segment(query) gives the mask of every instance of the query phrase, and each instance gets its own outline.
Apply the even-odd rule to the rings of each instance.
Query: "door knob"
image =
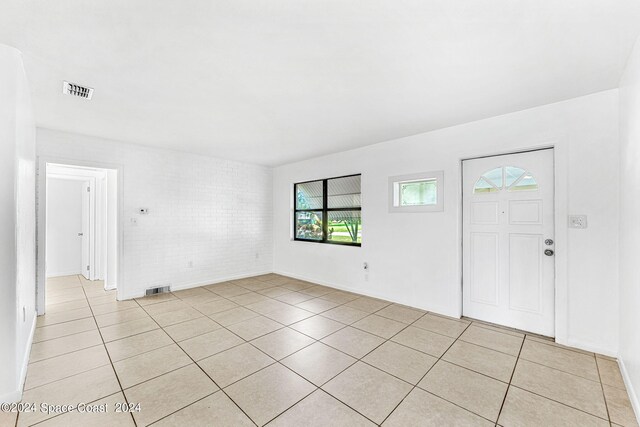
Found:
[[[545,255],[548,256],[552,256],[554,253],[554,251],[550,249],[546,249],[544,252]]]

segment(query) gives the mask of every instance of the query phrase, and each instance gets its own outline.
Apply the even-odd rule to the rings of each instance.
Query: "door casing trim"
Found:
[[[46,303],[45,297],[46,271],[45,257],[46,245],[46,194],[47,164],[51,163],[93,168],[117,170],[117,212],[118,216],[117,227],[118,240],[117,245],[118,252],[117,261],[117,285],[116,296],[117,300],[122,300],[125,294],[124,268],[124,166],[116,163],[97,162],[52,156],[37,156],[36,185],[36,302],[37,315],[45,315]]]

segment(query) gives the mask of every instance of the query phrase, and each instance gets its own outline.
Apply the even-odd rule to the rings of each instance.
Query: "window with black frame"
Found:
[[[303,241],[360,246],[362,241],[361,192],[361,174],[298,183],[294,184],[294,239]]]

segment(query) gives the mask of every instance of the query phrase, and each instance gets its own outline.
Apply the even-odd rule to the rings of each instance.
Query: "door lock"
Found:
[[[79,237],[83,236],[83,233],[78,233],[78,236],[81,236]]]
[[[548,246],[550,246],[554,244],[554,241],[551,239],[546,239],[544,243]]]
[[[548,256],[552,256],[554,255],[554,251],[550,249],[546,249],[544,252],[545,255]]]

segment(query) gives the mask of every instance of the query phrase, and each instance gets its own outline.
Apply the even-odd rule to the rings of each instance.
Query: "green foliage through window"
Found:
[[[296,240],[301,240],[341,244],[360,245],[362,241],[361,192],[361,175],[356,175],[326,179],[295,184],[294,189],[295,212],[294,221],[294,235]]]

